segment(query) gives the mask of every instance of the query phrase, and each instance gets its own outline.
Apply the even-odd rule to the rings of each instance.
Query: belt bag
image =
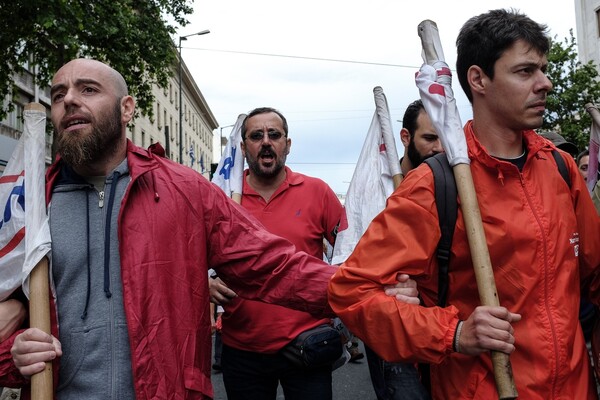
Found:
[[[320,367],[332,364],[341,357],[343,352],[341,336],[338,330],[327,324],[324,324],[303,332],[299,335],[281,350],[280,354],[290,361],[296,366],[302,368],[309,368]]]

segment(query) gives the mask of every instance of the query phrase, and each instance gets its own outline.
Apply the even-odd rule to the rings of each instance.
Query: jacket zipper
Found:
[[[552,387],[553,398],[555,398],[556,383],[558,379],[558,363],[559,357],[558,344],[555,325],[549,305],[549,289],[548,266],[548,258],[547,239],[541,221],[534,208],[529,194],[525,186],[522,173],[520,171],[519,176],[520,182],[524,193],[531,211],[537,222],[541,232],[543,247],[544,275],[544,304],[550,326],[552,338],[552,342],[555,355],[554,368]]]
[[[104,225],[103,229],[104,235],[104,259],[105,266],[104,270],[105,278],[105,288],[104,288],[106,299],[109,303],[108,305],[109,319],[109,343],[111,343],[110,350],[110,373],[111,377],[109,385],[110,387],[109,393],[111,399],[117,399],[117,385],[116,356],[116,352],[114,344],[115,334],[115,326],[114,303],[110,292],[106,285],[106,263],[110,261],[105,260],[111,255],[109,250],[111,237],[109,229],[111,225],[110,220],[112,217],[112,206],[114,202],[114,194],[116,189],[118,174],[114,173],[110,182],[107,179],[103,190],[98,192],[99,200],[99,208],[103,208],[104,204],[105,196],[108,190],[109,195],[107,207],[103,209],[104,220]]]

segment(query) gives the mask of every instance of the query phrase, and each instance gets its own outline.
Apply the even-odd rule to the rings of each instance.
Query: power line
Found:
[[[384,63],[371,62],[354,60],[348,60],[336,59],[313,57],[301,56],[287,55],[267,53],[249,52],[245,51],[225,50],[218,49],[196,48],[189,48],[189,49],[214,52],[227,53],[239,54],[276,57],[283,58],[302,59],[320,61],[334,62],[369,65],[403,68],[419,69],[421,66],[415,66],[398,64]]]

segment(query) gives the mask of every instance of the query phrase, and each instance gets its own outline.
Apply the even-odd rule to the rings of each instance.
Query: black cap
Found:
[[[551,132],[541,132],[540,135],[550,141],[558,148],[570,154],[575,158],[578,155],[579,151],[576,145],[570,142],[566,141],[566,139],[558,133],[550,131]]]

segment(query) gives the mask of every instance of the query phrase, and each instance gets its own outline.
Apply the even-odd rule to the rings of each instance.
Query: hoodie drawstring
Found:
[[[112,213],[116,191],[117,181],[120,174],[118,171],[114,171],[112,177],[109,200],[106,213],[105,235],[104,244],[104,291],[107,298],[111,298],[112,294],[110,290],[110,245],[111,241],[110,238]]]
[[[111,187],[106,212],[105,236],[104,243],[104,290],[106,298],[111,298],[112,294],[110,288],[110,256],[111,250],[110,246],[111,242],[111,225],[113,209],[116,193],[117,182],[121,175],[118,171],[114,171],[112,175]],[[87,192],[86,210],[87,220],[87,224],[86,228],[87,232],[87,290],[84,310],[80,319],[86,319],[90,300],[91,290],[91,271],[90,248],[90,227],[89,204],[89,192]],[[156,184],[154,174],[150,171],[152,188],[154,195],[154,201],[159,203],[160,197],[156,188]]]

